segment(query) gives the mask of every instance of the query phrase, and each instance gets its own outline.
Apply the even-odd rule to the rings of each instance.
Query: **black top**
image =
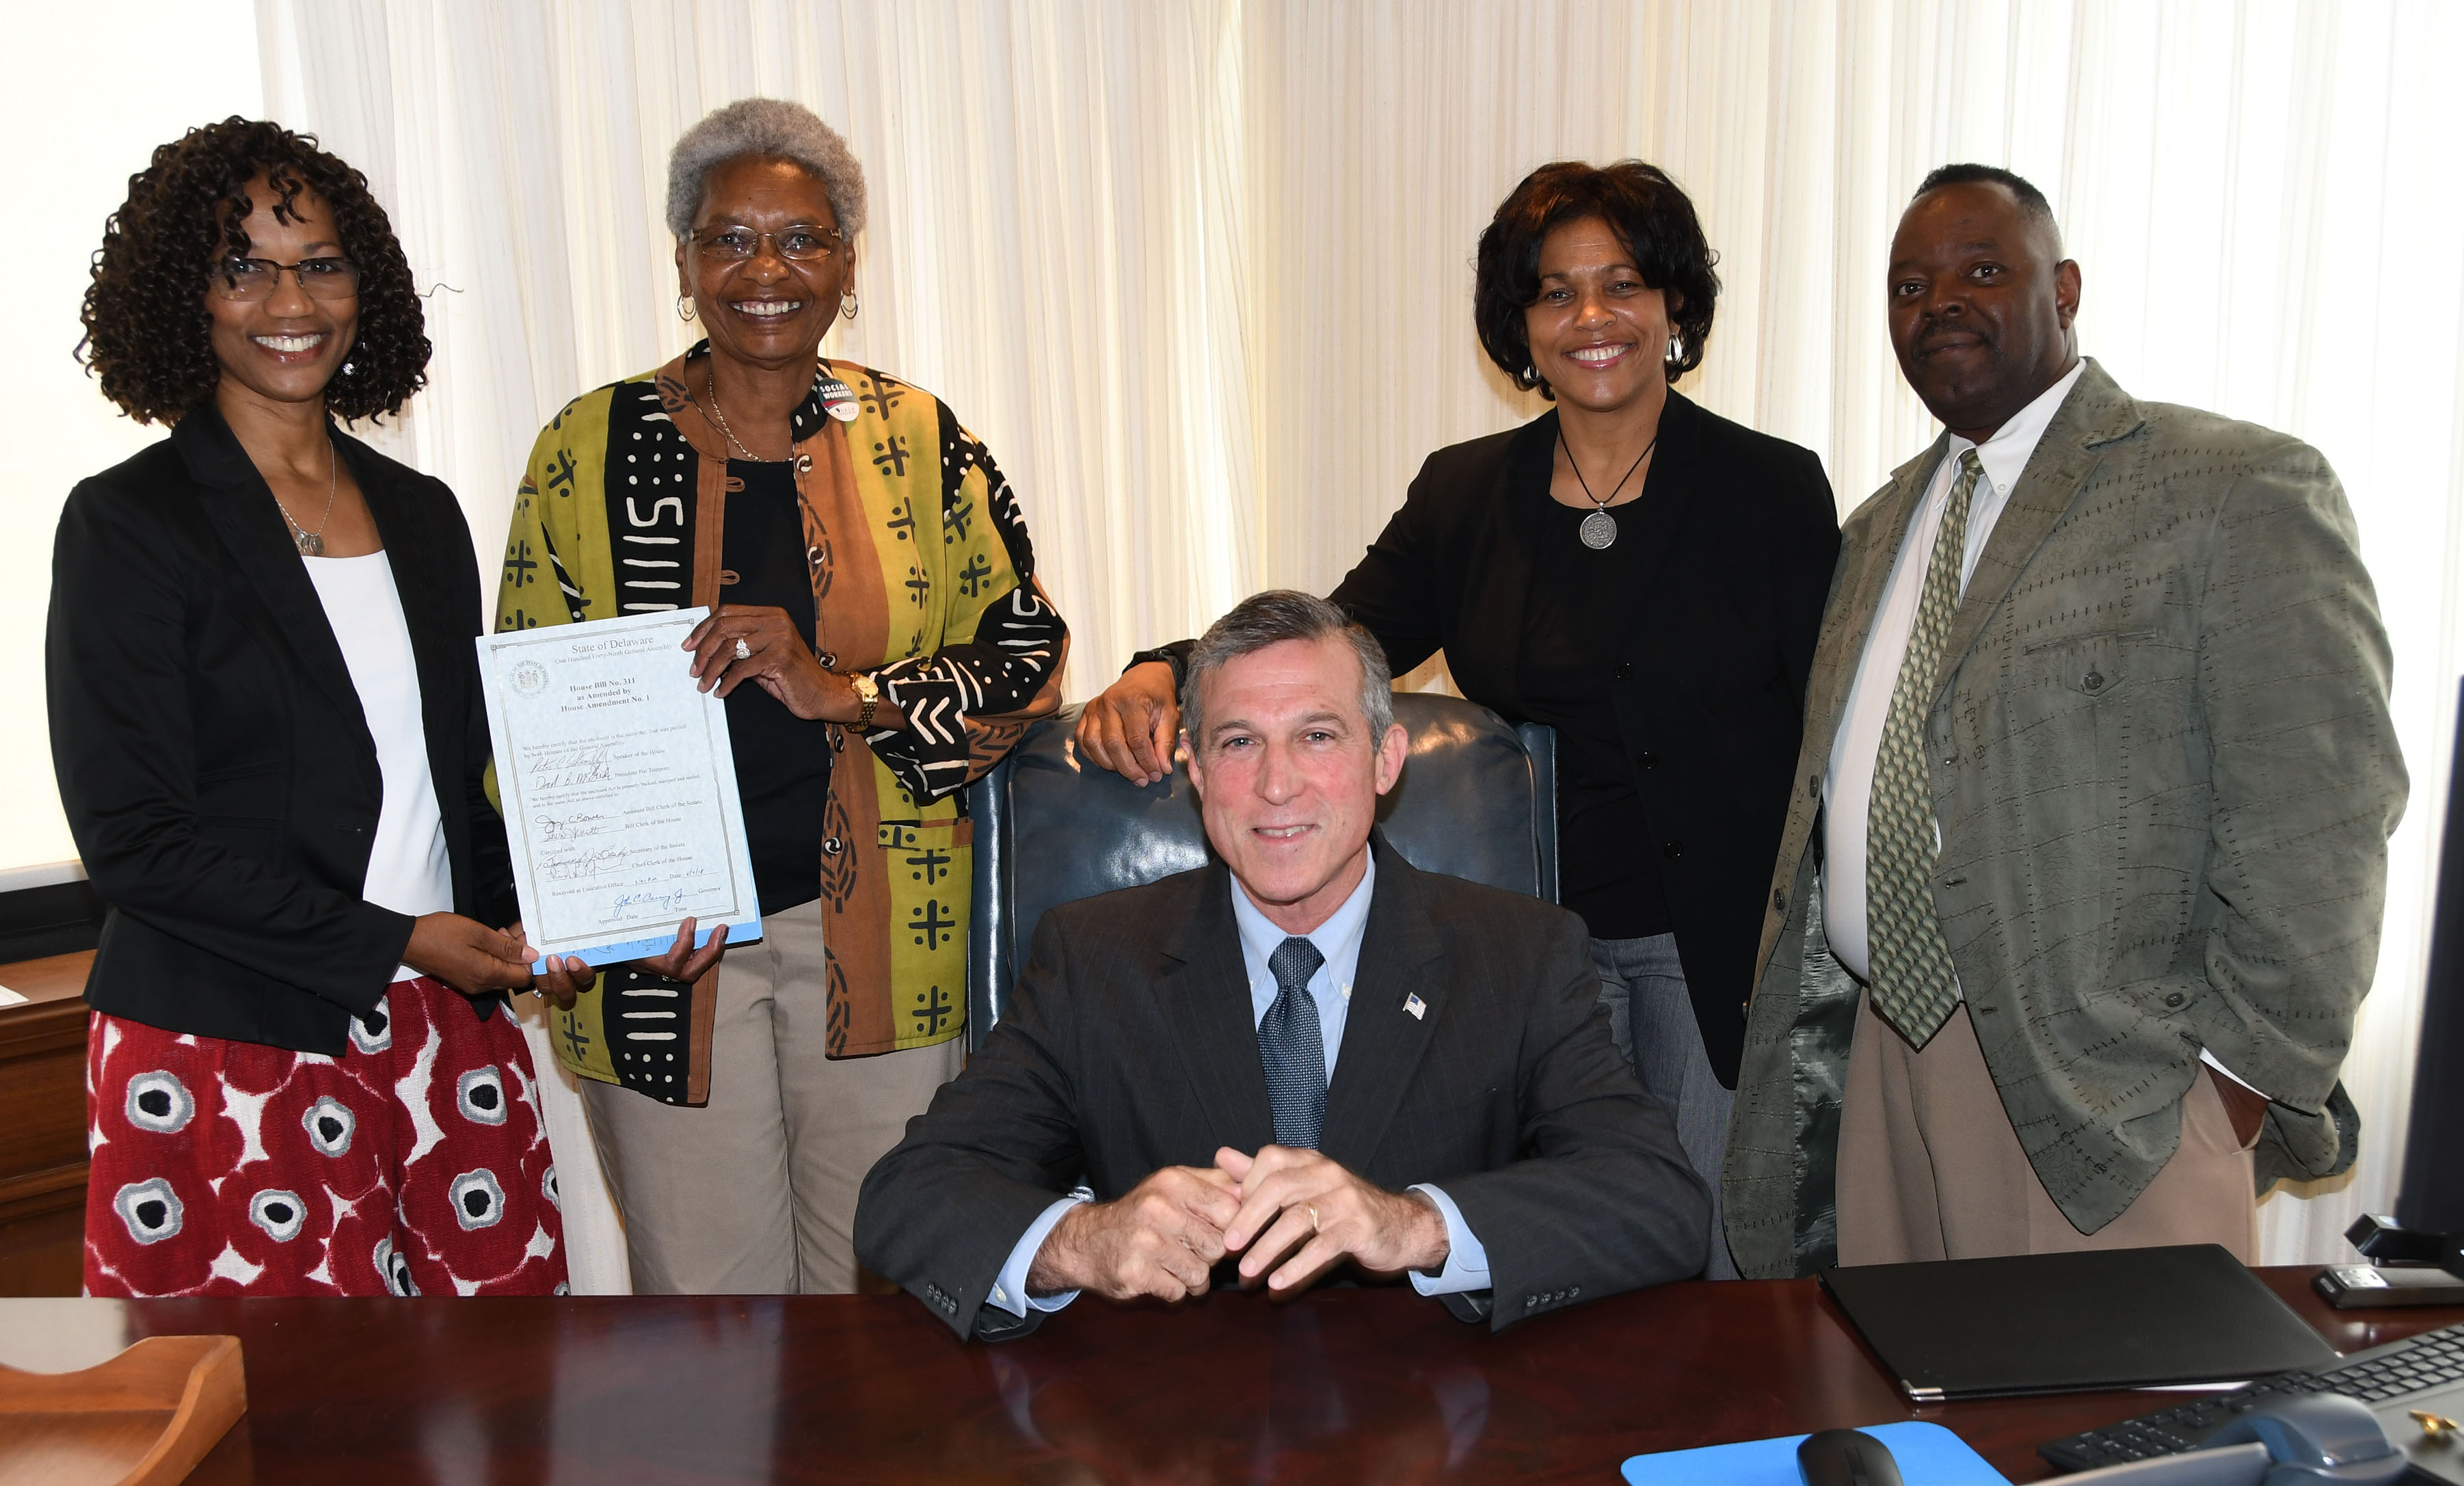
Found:
[[[1665,933],[1673,927],[1654,853],[1638,848],[1652,837],[1633,762],[1625,751],[1607,680],[1624,643],[1614,632],[1615,607],[1635,585],[1646,580],[1655,556],[1629,536],[1639,513],[1632,502],[1609,513],[1619,521],[1619,539],[1603,550],[1585,546],[1577,531],[1590,511],[1570,508],[1548,497],[1549,450],[1538,460],[1512,463],[1507,477],[1527,498],[1534,480],[1542,501],[1520,669],[1527,718],[1555,728],[1560,902],[1582,917],[1594,939],[1631,939]]]
[[[731,744],[759,905],[765,916],[811,901],[820,897],[820,862],[831,758],[825,722],[800,719],[758,683],[738,686],[726,700]],[[803,555],[806,546],[791,465],[784,462],[730,459],[727,471],[742,487],[727,497],[722,538],[723,603],[781,608],[809,646],[817,624],[815,603]]]
[[[1595,670],[1640,810],[1641,833],[1624,848],[1654,862],[1709,1061],[1722,1083],[1732,1086],[1742,1054],[1746,1006],[1801,739],[1803,698],[1838,545],[1837,508],[1815,455],[1709,413],[1672,390],[1640,497],[1615,512],[1635,562],[1597,608]],[[1553,558],[1541,552],[1564,511],[1546,491],[1559,420],[1553,410],[1519,429],[1432,454],[1397,514],[1331,597],[1381,638],[1398,674],[1441,649],[1463,693],[1517,721],[1534,717],[1524,651],[1530,590],[1547,583]],[[1607,743],[1587,726],[1572,750],[1600,768]]]
[[[62,801],[88,875],[109,909],[84,995],[93,1009],[170,1031],[333,1055],[345,1051],[349,1018],[370,1014],[392,980],[414,920],[362,898],[384,788],[376,750],[342,654],[270,490],[213,406],[187,414],[168,437],[77,487],[64,507],[55,541],[46,657],[52,748]],[[457,911],[499,927],[517,918],[503,827],[482,790],[490,744],[473,642],[481,610],[471,536],[449,489],[334,431],[383,539],[408,631]],[[482,1018],[494,1012],[494,997],[470,1003]]]
[[[1639,806],[1640,827],[1624,850],[1653,862],[1710,1063],[1724,1085],[1733,1086],[1743,1048],[1746,1006],[1765,917],[1781,913],[1771,885],[1799,748],[1805,690],[1838,547],[1837,514],[1816,455],[1708,412],[1672,390],[1640,497],[1615,511],[1633,566],[1600,600],[1590,659]],[[1550,582],[1551,555],[1542,551],[1564,509],[1547,496],[1547,469],[1559,423],[1553,410],[1518,429],[1434,452],[1399,510],[1331,598],[1380,638],[1398,676],[1442,649],[1462,693],[1517,721],[1536,718],[1527,649],[1532,589]],[[1613,780],[1595,720],[1569,744],[1603,781]]]

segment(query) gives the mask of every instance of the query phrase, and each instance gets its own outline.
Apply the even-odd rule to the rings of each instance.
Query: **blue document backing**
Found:
[[[1630,1457],[1620,1468],[1628,1486],[1802,1486],[1795,1450],[1809,1436],[1795,1435]],[[1859,1428],[1891,1451],[1906,1486],[2009,1486],[2009,1481],[1953,1432],[1936,1424],[1910,1421]]]
[[[595,968],[665,954],[676,941],[672,931],[663,935],[569,952],[571,958],[579,958]],[[757,911],[748,917],[734,918],[724,924],[728,932],[727,945],[731,949],[760,941],[763,932],[761,920]],[[702,925],[697,922],[693,943],[696,949],[706,946],[718,924]],[[531,965],[534,974],[543,974],[547,967],[546,956]]]

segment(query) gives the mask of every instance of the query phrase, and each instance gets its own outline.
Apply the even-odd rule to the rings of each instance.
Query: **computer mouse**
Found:
[[[2254,1441],[2265,1445],[2272,1464],[2266,1479],[2365,1482],[2390,1482],[2407,1474],[2407,1456],[2388,1440],[2373,1410],[2362,1401],[2337,1393],[2293,1394],[2272,1398],[2211,1435],[2202,1449],[2220,1449]]]
[[[1798,1446],[1797,1458],[1804,1486],[1903,1486],[1902,1475],[1888,1448],[1872,1436],[1854,1430],[1834,1429],[1812,1433]]]

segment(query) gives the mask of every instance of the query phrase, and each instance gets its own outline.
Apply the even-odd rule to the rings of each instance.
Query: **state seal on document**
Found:
[[[513,669],[510,678],[511,685],[517,694],[526,698],[535,698],[544,691],[549,683],[549,676],[545,667],[534,660],[523,660]]]

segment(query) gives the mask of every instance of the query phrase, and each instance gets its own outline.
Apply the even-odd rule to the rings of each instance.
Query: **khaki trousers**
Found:
[[[1922,1051],[1916,1051],[1861,998],[1841,1109],[1837,1191],[1839,1260],[1850,1265],[2202,1243],[2221,1244],[2246,1264],[2255,1262],[2256,1241],[2253,1158],[2236,1138],[2222,1098],[2204,1068],[2184,1100],[2181,1144],[2173,1157],[2127,1209],[2094,1234],[2080,1234],[2049,1197],[2021,1147],[1984,1058],[1964,1003]]]
[[[583,1081],[591,1130],[627,1228],[635,1294],[846,1294],[858,1288],[851,1227],[860,1182],[963,1062],[964,1037],[919,1049],[842,1060],[825,1056],[826,1013],[823,907],[818,901],[765,917],[762,942],[727,951],[721,965],[712,1048],[709,1103],[697,1108],[664,1104],[611,1084]]]

